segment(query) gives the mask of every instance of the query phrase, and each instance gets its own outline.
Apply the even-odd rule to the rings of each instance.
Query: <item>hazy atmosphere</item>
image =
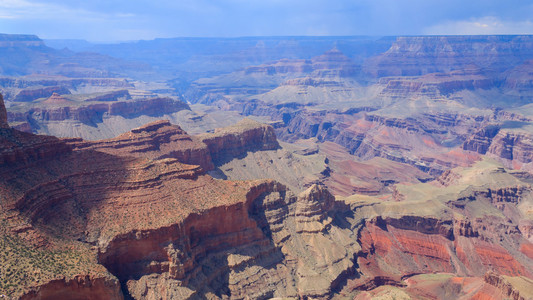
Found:
[[[66,299],[145,300],[346,299],[361,300],[396,299],[533,299],[533,0],[0,0],[0,299]]]
[[[0,31],[6,33],[20,33],[35,34],[46,39],[85,39],[91,41],[117,41],[147,39],[162,37],[205,37],[335,35],[387,35],[528,34],[533,33],[533,3],[525,0],[508,1],[496,0],[449,1],[421,0],[355,0],[351,1],[301,0],[261,0],[188,0],[172,1],[168,0],[112,1],[88,1],[74,0],[70,1],[0,0]]]

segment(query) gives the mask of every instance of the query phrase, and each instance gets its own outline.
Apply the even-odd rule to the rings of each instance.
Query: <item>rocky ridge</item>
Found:
[[[72,101],[65,98],[60,99],[52,94],[51,98],[36,104],[18,109],[13,108],[8,114],[8,119],[13,122],[26,122],[30,124],[34,130],[38,130],[49,122],[70,120],[80,122],[84,124],[95,125],[103,122],[103,118],[110,116],[120,116],[126,118],[134,118],[142,115],[153,116],[158,116],[183,110],[190,110],[190,107],[185,103],[179,100],[163,97],[154,98],[131,101],[117,101],[81,102]]]

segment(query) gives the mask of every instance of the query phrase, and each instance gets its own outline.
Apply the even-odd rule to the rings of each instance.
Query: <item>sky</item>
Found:
[[[318,36],[331,35],[335,36],[358,35],[380,36],[391,35],[442,35],[471,34],[533,34],[533,0],[62,0],[0,0],[0,33],[25,34],[35,34],[44,39],[83,39],[95,42],[109,42],[174,37],[228,37],[251,36]]]

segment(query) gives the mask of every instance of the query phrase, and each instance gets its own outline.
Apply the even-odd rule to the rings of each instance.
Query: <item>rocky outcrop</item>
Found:
[[[211,291],[217,294],[238,297],[243,295],[262,297],[273,293],[274,291],[257,287],[254,278],[268,276],[278,284],[283,279],[273,270],[259,269],[259,274],[248,273],[258,261],[275,265],[281,262],[282,257],[279,252],[265,236],[250,213],[252,203],[260,195],[273,192],[283,188],[272,183],[266,183],[252,187],[243,202],[238,202],[231,205],[214,207],[188,216],[183,221],[168,228],[163,228],[153,231],[133,232],[124,236],[116,236],[100,254],[100,261],[119,278],[124,281],[128,280],[128,287],[135,298],[151,295],[165,295],[144,282],[155,282],[161,285],[164,277],[175,290],[166,293],[175,297],[191,292],[197,296]],[[163,275],[159,279],[144,277],[153,273]],[[247,278],[240,272],[245,272],[253,278]],[[207,267],[210,271],[206,272]]]
[[[279,147],[274,130],[271,126],[259,123],[250,119],[245,119],[232,126],[218,129],[213,133],[202,134],[198,136],[198,139],[207,145],[214,162],[219,163],[229,158],[236,157],[242,155],[247,151],[268,150],[272,150]]]
[[[330,50],[319,56],[312,58],[312,64],[314,72],[317,76],[321,77],[326,76],[330,76],[351,77],[356,75],[361,71],[361,67],[357,65],[349,58],[343,53],[336,48]]]
[[[52,280],[43,285],[31,289],[27,291],[19,298],[22,300],[45,299],[108,299],[117,300],[124,299],[123,295],[120,289],[120,284],[116,278],[112,278],[98,277],[94,278],[89,275],[81,276],[81,275],[71,279],[64,278]]]
[[[513,132],[502,130],[494,137],[491,145],[488,150],[488,152],[502,158],[510,160],[515,160],[522,163],[529,163],[533,161],[533,148],[532,135],[524,132]]]
[[[9,128],[8,120],[7,117],[7,113],[3,98],[2,94],[0,94],[0,128],[6,129]]]
[[[211,154],[206,144],[195,137],[190,136],[177,125],[171,125],[169,121],[163,120],[154,122],[132,130],[115,138],[93,142],[74,140],[72,143],[75,149],[90,149],[117,155],[127,155],[152,159],[174,158],[182,163],[201,166],[206,171],[212,170],[215,167],[212,161]]]
[[[65,87],[59,86],[52,86],[48,87],[33,89],[25,89],[19,92],[16,96],[13,101],[20,102],[30,102],[40,98],[47,98],[51,96],[55,93],[60,94],[68,94],[72,93]]]
[[[53,106],[60,105],[66,105],[73,104],[73,101],[69,100],[62,96],[57,93],[54,92],[49,98],[41,102],[41,104],[49,105]]]
[[[528,299],[520,294],[520,290],[515,287],[510,283],[502,276],[496,273],[492,272],[488,272],[483,276],[485,282],[499,289],[505,295],[511,299],[516,300],[525,300]],[[533,282],[530,280],[524,279],[531,285]]]
[[[293,60],[283,59],[274,63],[248,67],[244,69],[244,74],[247,75],[259,75],[258,74],[271,76],[281,74],[300,75],[312,73],[315,76],[321,77],[328,76],[335,76],[348,77],[356,75],[360,70],[360,66],[355,65],[353,61],[336,48],[334,48],[320,55],[307,60]]]
[[[76,103],[70,103],[66,101],[59,103],[55,101],[50,105],[46,105],[46,103],[29,108],[26,112],[20,112],[8,113],[9,121],[37,123],[52,121],[74,120],[87,124],[93,124],[101,123],[104,116],[121,116],[127,118],[134,118],[141,115],[158,116],[183,110],[190,110],[189,106],[182,101],[169,98],[153,98],[144,100],[127,101],[103,102],[92,104],[79,105]]]
[[[468,150],[477,152],[481,154],[485,154],[489,149],[491,145],[493,138],[499,133],[500,127],[495,125],[491,125],[484,128],[475,133],[474,135],[464,142],[463,147],[464,150]]]
[[[270,150],[277,149],[279,145],[272,127],[249,119],[245,119],[232,126],[218,129],[215,133],[202,134],[197,136],[190,136],[178,126],[170,124],[168,120],[163,120],[150,123],[114,138],[92,142],[74,139],[70,142],[76,150],[91,149],[117,155],[126,155],[154,159],[174,158],[182,163],[201,166],[204,171],[213,170],[217,164],[245,155],[248,151]]]
[[[127,100],[131,99],[131,96],[128,90],[116,90],[118,91],[114,91],[93,97],[89,97],[83,101],[93,101],[97,102],[100,101],[109,102],[123,100]]]
[[[501,159],[506,162],[515,169],[520,169],[522,166],[533,162],[533,147],[532,136],[529,131],[528,127],[515,129],[511,128],[501,128],[505,125],[490,125],[480,130],[466,140],[463,145],[463,149],[477,152],[483,154],[487,154]],[[523,123],[523,121],[515,121],[522,126],[526,126],[527,123]]]

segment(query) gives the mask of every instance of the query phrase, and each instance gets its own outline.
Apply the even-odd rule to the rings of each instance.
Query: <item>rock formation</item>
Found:
[[[54,121],[77,121],[81,123],[96,126],[96,124],[102,123],[104,118],[111,116],[120,116],[126,118],[135,118],[143,115],[150,116],[162,116],[162,115],[190,109],[188,105],[182,101],[170,98],[152,98],[133,101],[110,101],[106,100],[99,102],[80,102],[73,101],[55,94],[47,100],[25,107],[20,111],[10,112],[8,115],[9,120],[13,122],[28,122],[34,125],[35,129]]]
[[[228,157],[232,158],[243,154],[248,151],[265,150],[271,150],[279,147],[274,130],[272,126],[264,125],[250,119],[245,119],[234,125],[218,130],[213,133],[203,134],[198,136],[199,140],[206,144],[214,161],[219,162],[224,161]]]
[[[48,87],[33,89],[24,89],[18,93],[14,99],[14,101],[19,102],[30,102],[40,98],[47,98],[51,96],[55,93],[62,94],[68,94],[72,93],[65,87],[57,86],[52,86]]]
[[[0,128],[9,128],[9,126],[7,118],[7,112],[5,107],[3,97],[1,93],[0,96]]]

